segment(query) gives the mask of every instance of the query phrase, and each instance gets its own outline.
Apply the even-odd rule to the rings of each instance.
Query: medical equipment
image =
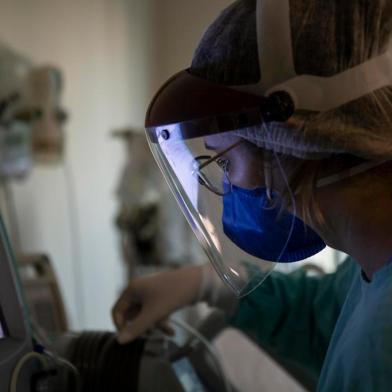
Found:
[[[122,256],[130,279],[147,271],[176,266],[185,263],[198,263],[205,258],[192,232],[180,211],[157,167],[151,154],[144,133],[140,130],[128,128],[112,132],[113,137],[120,140],[126,153],[126,157],[116,190],[118,205],[118,210],[115,222],[119,233]]]
[[[193,331],[204,344],[199,344],[192,339],[181,346],[173,340],[157,332],[142,337],[130,344],[122,346],[117,343],[115,334],[108,332],[87,332],[63,334],[45,347],[41,343],[30,324],[30,317],[26,306],[25,295],[22,288],[12,253],[3,223],[0,227],[0,392],[36,392],[44,390],[50,392],[73,392],[118,390],[153,391],[161,390],[175,392],[218,392],[232,391],[226,378],[222,377],[219,362],[214,356],[211,364],[211,352],[207,353],[205,347],[208,343],[198,333]],[[25,263],[34,263],[29,259]]]
[[[4,227],[1,222],[0,227],[0,320],[1,328],[0,351],[0,391],[8,391],[15,369],[19,366],[17,371],[20,385],[27,390],[30,380],[34,373],[34,369],[39,365],[36,357],[27,357],[25,356],[33,352],[33,345],[30,326],[28,322],[27,311],[24,305],[23,294],[19,285],[15,263],[9,246]]]
[[[56,351],[76,368],[79,372],[79,377],[81,384],[81,391],[88,391],[105,392],[113,388],[120,391],[133,391],[154,392],[158,390],[174,392],[199,392],[216,391],[229,392],[233,391],[226,378],[222,376],[221,369],[218,365],[209,363],[210,359],[206,355],[205,346],[185,344],[182,348],[172,340],[159,333],[153,333],[137,339],[131,343],[123,346],[119,345],[114,334],[106,332],[84,332],[79,334],[71,334],[63,336],[56,345]]]
[[[28,175],[32,168],[33,162],[55,162],[62,158],[64,147],[64,137],[62,126],[67,117],[65,111],[61,108],[60,97],[62,89],[62,76],[60,70],[51,66],[35,66],[31,61],[0,42],[0,176],[5,178],[16,177],[20,178]]]
[[[68,325],[65,308],[56,275],[50,259],[46,254],[23,254],[17,256],[17,262],[23,288],[26,295],[26,299],[34,332],[39,328],[40,336],[44,335],[48,338],[51,339],[68,331]]]

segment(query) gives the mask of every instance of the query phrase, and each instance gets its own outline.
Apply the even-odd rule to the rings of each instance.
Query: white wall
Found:
[[[109,136],[111,129],[131,125],[142,128],[146,104],[158,86],[173,73],[190,65],[193,50],[206,27],[223,7],[231,2],[227,0],[66,0],[0,0],[0,38],[38,63],[50,62],[61,67],[65,76],[64,104],[71,116],[67,127],[67,167],[36,167],[28,181],[13,186],[14,190],[23,251],[48,251],[58,272],[73,328],[111,328],[110,309],[122,284],[122,269],[113,222],[116,205],[114,191],[123,159],[121,146]]]

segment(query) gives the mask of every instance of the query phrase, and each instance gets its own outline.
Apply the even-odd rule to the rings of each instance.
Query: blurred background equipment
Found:
[[[19,250],[20,242],[16,212],[12,191],[10,184],[12,180],[21,180],[30,175],[35,162],[45,163],[58,162],[62,159],[64,150],[64,135],[62,126],[66,118],[65,111],[61,108],[60,97],[62,89],[62,77],[59,69],[49,66],[36,66],[27,58],[0,41],[0,187],[2,193],[0,197],[0,209],[11,232],[11,240],[14,246]]]
[[[27,87],[27,77],[32,67],[30,61],[1,43],[0,44],[0,75],[3,75],[0,79],[0,177],[22,177],[26,175],[30,172],[32,165],[31,133],[27,124],[19,119],[15,112],[15,108],[20,106],[24,89]]]
[[[155,271],[159,268],[171,268],[185,264],[204,262],[205,257],[189,226],[182,215],[163,178],[152,156],[145,137],[144,132],[133,129],[125,129],[113,132],[113,136],[118,137],[123,141],[126,153],[126,161],[122,171],[116,193],[119,204],[116,220],[116,225],[120,234],[122,255],[129,278],[148,272]]]
[[[135,274],[136,267],[141,265],[154,266],[162,265],[163,260],[159,250],[159,229],[160,223],[162,186],[159,173],[155,168],[151,159],[148,146],[142,132],[129,129],[112,132],[114,137],[119,137],[124,143],[126,154],[126,161],[120,179],[116,194],[120,205],[116,219],[116,225],[120,234],[122,255],[127,268],[129,277]]]
[[[47,66],[36,67],[26,58],[0,42],[0,75],[4,76],[0,78],[0,176],[4,178],[23,177],[29,174],[34,160],[57,161],[62,158],[64,147],[64,135],[61,127],[66,118],[66,114],[60,106],[60,96],[62,85],[62,79],[60,71],[56,68]]]
[[[37,360],[32,357],[29,361],[21,362],[33,349],[30,326],[28,321],[27,310],[24,305],[23,297],[23,293],[18,283],[18,277],[16,268],[3,224],[0,221],[0,323],[1,327],[0,350],[0,391],[9,391],[13,376],[19,364],[18,375],[20,385],[27,391],[29,390],[29,383],[34,369],[37,365]]]
[[[40,336],[45,336],[47,340],[51,341],[56,337],[68,331],[68,324],[65,310],[57,279],[50,260],[45,254],[33,254],[31,255],[17,255],[17,261],[18,267],[27,302],[33,327]]]
[[[64,155],[65,142],[64,133],[62,126],[68,117],[61,105],[60,99],[63,85],[62,75],[59,69],[49,66],[34,67],[28,74],[24,97],[25,107],[17,114],[21,119],[26,121],[31,125],[32,131],[32,146],[34,161],[42,163],[54,163],[60,161]]]

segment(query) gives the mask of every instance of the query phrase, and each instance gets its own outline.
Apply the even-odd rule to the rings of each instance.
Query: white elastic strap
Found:
[[[320,112],[332,110],[354,100],[361,98],[369,93],[392,84],[392,44],[385,53],[361,64],[331,77],[321,77],[306,75],[295,77],[281,84],[275,86],[266,93],[268,95],[276,91],[287,91],[292,97],[295,103],[295,108]]]
[[[291,29],[289,0],[257,0],[257,33],[260,71],[262,80],[257,84],[238,86],[232,86],[233,89],[263,96],[267,96],[277,91],[287,91],[293,99],[296,110],[306,110],[320,112],[332,110],[386,86],[392,85],[392,43],[385,53],[331,77],[321,77],[309,75],[296,75],[295,70],[291,36]]]
[[[317,181],[316,186],[318,188],[324,187],[356,175],[362,173],[383,164],[388,161],[386,160],[379,162],[366,162],[344,171],[337,174],[331,175],[321,179]]]

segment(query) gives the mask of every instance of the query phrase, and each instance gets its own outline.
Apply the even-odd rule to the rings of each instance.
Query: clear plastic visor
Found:
[[[183,212],[217,272],[226,284],[240,297],[246,295],[256,288],[270,273],[285,251],[293,229],[294,216],[289,214],[282,220],[281,207],[275,201],[274,196],[269,195],[265,187],[267,181],[265,177],[266,169],[262,150],[230,132],[211,134],[204,136],[184,139],[181,130],[181,124],[154,128],[154,136],[149,128],[147,135],[152,151]],[[288,183],[276,156],[272,156],[269,163],[274,173],[274,181],[279,181],[281,189]],[[279,226],[279,239],[269,238],[269,230],[276,232],[276,222]]]

